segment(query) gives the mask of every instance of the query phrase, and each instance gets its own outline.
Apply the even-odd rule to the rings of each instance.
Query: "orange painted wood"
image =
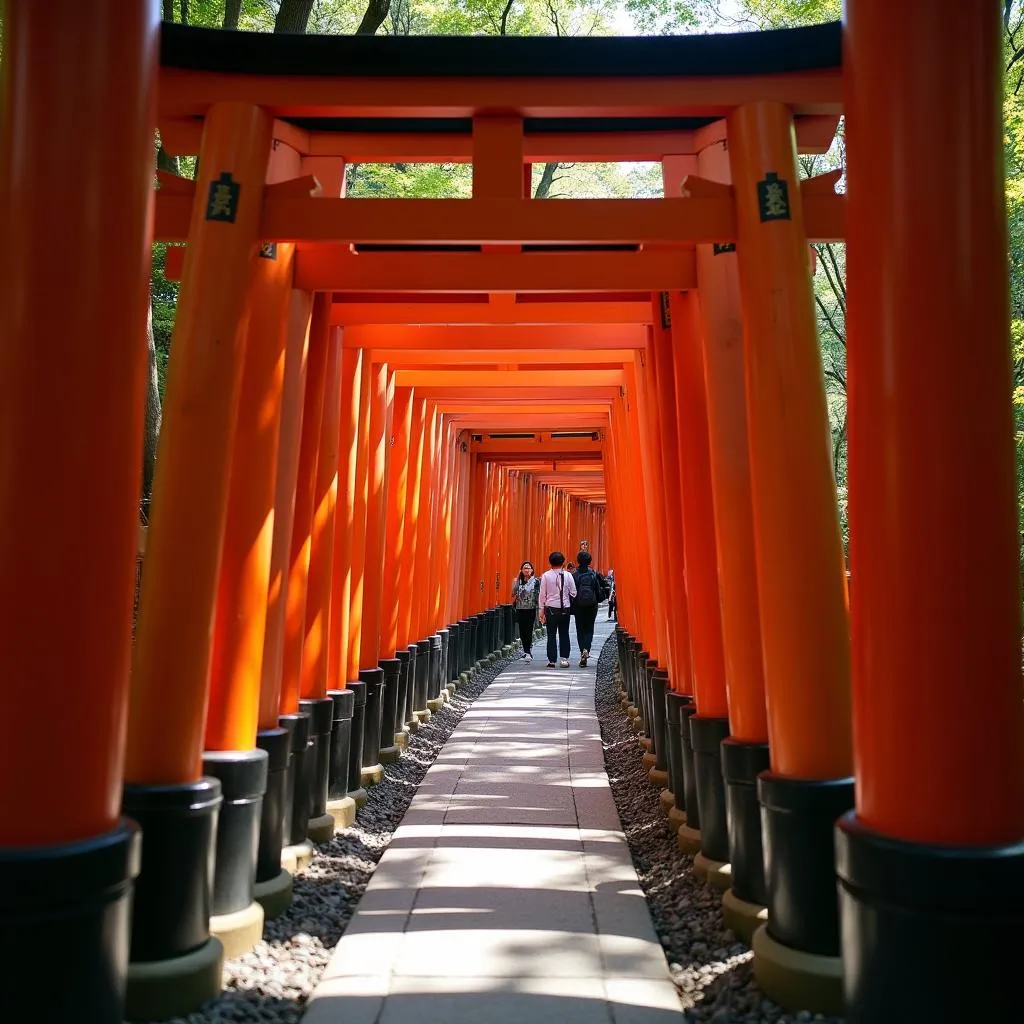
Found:
[[[395,391],[393,421],[393,433],[394,443],[389,464],[386,510],[386,543],[383,570],[384,579],[393,583],[406,579],[405,546],[411,434],[414,399],[413,389],[397,385]],[[390,599],[386,601],[382,623],[382,656],[391,659],[400,648],[401,612],[403,605],[410,605],[412,596],[407,587],[400,584],[393,586]]]
[[[213,621],[228,500],[230,465],[241,380],[245,304],[259,237],[259,217],[270,144],[270,118],[256,106],[236,102],[213,108],[206,121],[196,199],[174,333],[175,358],[169,365],[144,572],[139,603],[130,691],[125,777],[133,783],[170,783],[199,779],[208,694]],[[212,184],[224,173],[238,184],[234,223],[206,219]]]
[[[737,217],[742,235],[737,251],[745,332],[746,400],[764,674],[772,768],[778,773],[806,779],[842,777],[853,774],[850,691],[850,640],[845,569],[831,456],[831,440],[791,120],[790,112],[779,105],[760,101],[740,107],[729,119],[730,163],[736,190]],[[790,219],[763,221],[757,188],[771,171],[788,183]]]
[[[390,293],[398,280],[406,293],[551,293],[574,292],[583,294],[616,291],[688,289],[696,285],[693,248],[670,251],[545,253],[490,252],[474,253],[353,253],[346,243],[321,242],[300,244],[295,280],[297,287],[346,293]]]
[[[286,604],[300,447],[312,298],[310,294],[291,289],[288,306],[284,379],[274,505],[275,509],[260,701],[260,729],[276,728],[278,723],[284,661],[287,608]]]
[[[323,699],[326,695],[328,685],[331,609],[337,512],[342,380],[342,352],[339,328],[329,328],[323,406],[317,457],[313,512],[310,534],[310,553],[301,676],[301,696],[305,699]]]
[[[361,370],[358,423],[359,427],[356,448],[356,483],[354,507],[354,525],[352,543],[352,574],[349,628],[349,642],[347,666],[347,680],[357,680],[360,666],[364,599],[364,582],[367,569],[366,546],[368,484],[368,469],[370,454],[370,395],[373,365],[368,355],[364,354]]]
[[[415,395],[411,411],[409,453],[409,470],[404,521],[405,525],[404,555],[405,563],[403,575],[408,581],[404,588],[405,592],[400,603],[399,647],[405,647],[421,639],[416,634],[421,581],[417,573],[418,557],[420,501],[423,475],[424,442],[427,418],[427,399],[421,395]]]
[[[330,640],[328,650],[328,687],[334,689],[344,688],[347,680],[353,573],[353,546],[355,530],[356,496],[356,469],[363,352],[358,349],[342,349],[341,407],[339,448],[338,495],[335,520],[334,563],[332,578]]]
[[[397,244],[671,244],[676,245],[736,241],[736,226],[733,205],[729,198],[689,198],[674,196],[663,199],[574,199],[551,203],[532,200],[478,199],[343,199],[279,197],[265,199],[259,233],[267,241]],[[810,241],[841,241],[844,235],[845,196],[809,196],[807,236]],[[192,205],[187,197],[161,194],[156,197],[155,238],[162,241],[185,241],[188,237],[188,216]]]
[[[242,750],[254,748],[258,728],[277,728],[278,701],[262,715],[262,682],[273,547],[278,459],[282,417],[293,247],[279,245],[275,259],[257,259],[248,298],[244,366],[230,473],[229,497],[215,614],[208,708],[204,742],[204,750]]]
[[[1017,509],[1008,331],[1007,246],[1002,170],[1003,33],[996,8],[950,3],[940,19],[920,21],[928,7],[919,0],[891,6],[852,0],[847,5],[844,65],[850,113],[850,192],[854,214],[849,245],[850,505],[854,664],[853,695],[858,816],[870,827],[904,840],[957,846],[1019,842],[1024,833],[1024,709],[1021,698]],[[906,160],[930,167],[941,151],[959,155],[944,175],[905,174]],[[921,431],[925,407],[944,413]],[[942,231],[935,231],[935,209],[941,208]]]
[[[390,446],[391,397],[390,372],[386,364],[373,364],[370,383],[369,436],[367,471],[366,527],[361,644],[359,669],[375,668],[380,660],[384,600],[392,601],[391,584],[383,579],[380,569],[383,565],[386,542],[387,471]]]
[[[428,326],[442,325],[495,326],[499,328],[529,326],[562,325],[569,327],[565,341],[566,347],[574,347],[572,327],[584,325],[598,329],[622,326],[644,325],[650,321],[650,303],[645,299],[613,299],[592,295],[585,296],[584,301],[525,301],[521,294],[515,303],[508,305],[489,304],[478,296],[468,296],[473,301],[411,301],[408,297],[383,301],[335,301],[332,314],[332,323],[354,326],[386,326],[418,333]],[[581,347],[589,347],[592,341],[584,339]]]
[[[732,108],[754,96],[785,103],[798,114],[835,114],[841,112],[842,80],[840,68],[761,76],[696,76],[513,78],[480,77],[336,76],[246,75],[163,68],[160,73],[160,117],[203,116],[213,102],[244,98],[279,117],[471,117],[484,110],[512,110],[524,117],[644,117],[725,116]]]
[[[739,740],[754,743],[768,742],[768,728],[765,705],[761,626],[755,548],[744,365],[745,338],[736,253],[715,253],[710,247],[697,247],[700,323],[696,328],[702,340],[715,537],[718,553],[718,587],[731,735]],[[708,181],[731,182],[725,125],[721,140],[703,149],[696,158],[699,171]],[[694,329],[686,308],[679,312],[684,331]]]
[[[282,715],[298,713],[302,692],[308,589],[314,520],[316,511],[317,473],[327,379],[331,329],[326,312],[326,297],[318,294],[313,301],[310,329],[296,480],[292,529],[286,580],[284,654],[279,710]]]
[[[121,808],[134,568],[138,529],[139,459],[145,389],[145,335],[159,24],[153,5],[124,5],[112,0],[87,5],[60,0],[52,4],[10,4],[5,6],[5,53],[0,68],[0,235],[8,252],[0,278],[0,579],[0,648],[4,653],[2,692],[5,734],[0,746],[0,847],[36,846],[81,840],[115,828]],[[54,246],[67,253],[95,253],[59,283],[59,300],[54,287]],[[47,717],[45,756],[40,757],[40,706],[60,709]],[[69,174],[67,153],[74,152],[74,172]]]

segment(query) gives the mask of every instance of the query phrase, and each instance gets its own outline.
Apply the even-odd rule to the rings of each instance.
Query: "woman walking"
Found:
[[[532,652],[533,632],[537,614],[540,581],[534,574],[534,568],[531,562],[524,560],[517,577],[513,584],[512,595],[515,605],[517,622],[524,652],[523,659],[529,664],[532,660]]]
[[[576,587],[572,576],[564,570],[565,556],[556,550],[549,555],[550,568],[541,577],[539,600],[541,622],[546,624],[548,667],[554,667],[560,650],[562,667],[567,669],[570,650],[569,628],[571,603],[576,594]]]

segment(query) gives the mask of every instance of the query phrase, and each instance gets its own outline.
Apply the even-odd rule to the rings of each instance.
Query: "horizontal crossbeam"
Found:
[[[344,199],[268,196],[264,201],[260,235],[266,242],[302,241],[400,245],[417,244],[467,245],[484,244],[562,245],[639,244],[677,245],[736,242],[735,206],[731,197],[644,199],[501,200],[489,199]],[[805,227],[809,241],[836,241],[844,238],[845,197],[837,195],[804,195]],[[157,194],[155,240],[187,241],[194,199],[185,195]]]
[[[493,110],[511,112],[523,117],[552,118],[607,117],[724,117],[735,107],[754,98],[785,103],[797,114],[838,114],[842,105],[842,71],[839,67],[769,75],[610,77],[419,77],[396,76],[378,77],[226,74],[165,68],[160,71],[158,96],[160,117],[201,117],[214,102],[236,101],[261,106],[277,117],[379,117],[462,118]]]
[[[346,245],[315,245],[298,248],[293,285],[309,291],[390,292],[429,292],[546,293],[567,291],[580,292],[688,290],[697,284],[694,249],[644,252],[528,253],[352,253]]]
[[[332,306],[331,324],[386,331],[390,337],[402,337],[401,330],[418,331],[455,328],[480,329],[557,326],[568,330],[578,327],[591,330],[627,328],[645,332],[652,319],[652,303],[648,300],[622,301],[582,301],[489,303],[485,294],[476,301],[454,302],[420,302],[398,301],[365,302],[335,301]],[[628,347],[643,347],[641,342],[632,342]],[[581,347],[572,343],[567,340],[566,347]],[[391,345],[389,341],[382,340],[381,345]]]
[[[464,389],[467,396],[472,397],[478,390],[492,388],[518,392],[522,389],[547,388],[558,390],[564,379],[547,370],[533,371],[493,371],[465,369],[453,371],[419,370],[398,370],[395,374],[395,384],[399,387],[413,387],[419,390],[441,389],[446,393],[455,389]],[[619,388],[625,383],[625,373],[620,369],[582,369],[574,372],[568,382],[572,392],[592,388]]]

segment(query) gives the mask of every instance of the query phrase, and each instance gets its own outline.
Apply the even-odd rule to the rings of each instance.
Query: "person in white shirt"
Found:
[[[557,657],[561,652],[561,667],[567,668],[570,651],[570,611],[573,599],[576,595],[576,585],[571,575],[564,570],[565,556],[558,550],[549,555],[550,568],[541,577],[539,598],[540,620],[547,628],[547,645],[548,667],[555,667]]]

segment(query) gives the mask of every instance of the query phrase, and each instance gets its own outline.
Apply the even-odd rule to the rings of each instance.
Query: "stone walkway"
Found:
[[[683,1016],[623,835],[606,774],[594,702],[596,655],[611,631],[601,612],[590,667],[563,669],[546,669],[542,645],[532,666],[519,661],[504,670],[466,714],[424,779],[311,999],[302,1024],[679,1024]]]

